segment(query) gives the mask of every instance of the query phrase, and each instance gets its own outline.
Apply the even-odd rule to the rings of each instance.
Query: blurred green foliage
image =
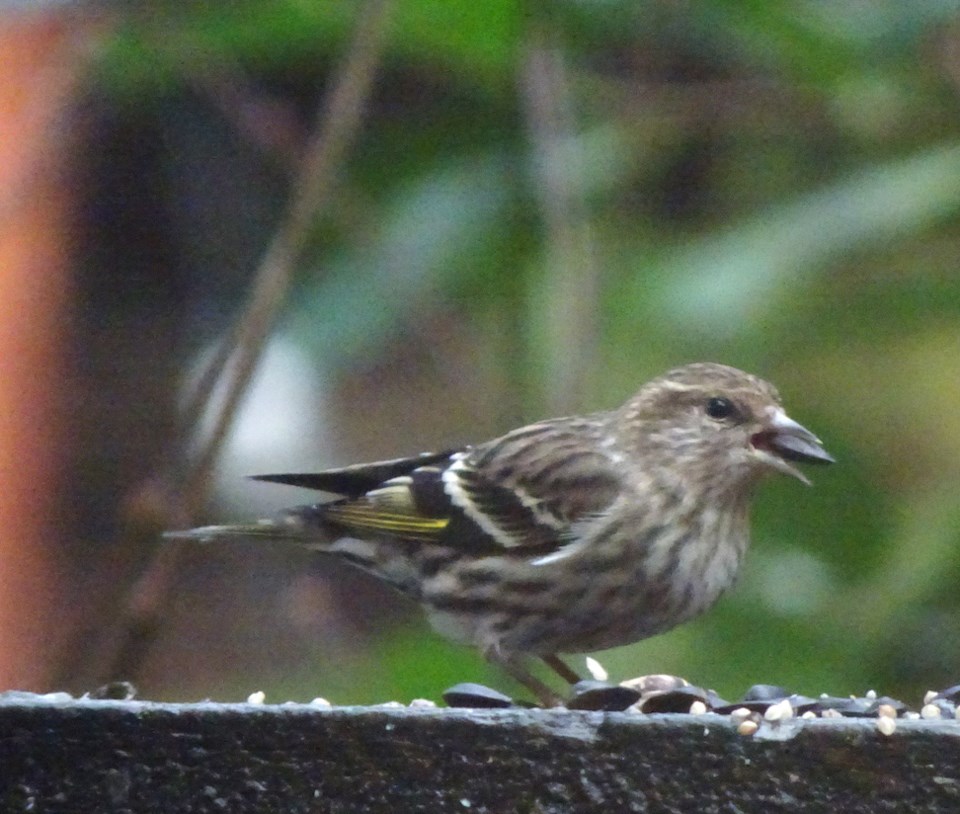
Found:
[[[544,415],[557,404],[547,372],[565,368],[550,343],[556,297],[588,304],[589,320],[563,328],[594,351],[589,366],[571,371],[580,384],[570,410],[610,407],[668,366],[696,359],[723,360],[776,381],[792,415],[817,431],[840,462],[805,491],[792,481],[766,484],[757,500],[753,557],[739,587],[705,618],[659,638],[599,657],[615,677],[674,671],[734,697],[753,682],[780,683],[804,693],[880,690],[915,701],[927,689],[960,680],[960,594],[955,590],[960,564],[960,3],[937,0],[645,3],[608,0],[542,3],[400,0],[396,3],[375,98],[331,211],[322,217],[283,325],[329,371],[341,371],[404,358],[397,339],[438,312],[453,313],[476,343],[465,361],[506,370],[511,397],[494,416],[456,415],[457,443]],[[339,64],[357,3],[261,0],[226,4],[172,4],[130,16],[106,45],[99,80],[126,104],[148,103],[154,94],[174,94],[198,67],[294,85],[297,75],[321,76]],[[375,647],[331,668],[318,653],[268,691],[268,697],[327,695],[339,703],[432,697],[457,679],[507,683],[474,655],[439,640],[422,625],[391,630],[385,624]],[[574,124],[558,143],[553,168],[584,209],[596,277],[557,277],[552,235],[539,204],[536,141],[522,87],[534,32],[544,32],[562,56]],[[384,447],[384,456],[413,450]]]

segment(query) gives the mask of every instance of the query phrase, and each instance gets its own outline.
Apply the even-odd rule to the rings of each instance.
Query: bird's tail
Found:
[[[164,532],[163,538],[169,541],[220,542],[225,541],[234,542],[246,540],[289,542],[322,549],[329,547],[339,536],[323,522],[315,506],[303,506],[285,510],[272,518],[244,524],[216,525]]]
[[[419,561],[409,553],[410,542],[366,540],[355,536],[344,536],[344,531],[325,519],[320,506],[301,506],[285,510],[273,518],[246,524],[208,526],[167,532],[163,536],[167,541],[225,542],[255,541],[292,543],[320,552],[337,556],[383,580],[414,599],[419,597],[423,579]]]

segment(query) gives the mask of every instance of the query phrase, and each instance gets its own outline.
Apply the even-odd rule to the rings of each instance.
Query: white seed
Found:
[[[731,719],[736,725],[751,717],[752,713],[748,708],[741,707],[731,711],[730,716]]]
[[[800,717],[803,719],[813,719],[817,718],[817,714],[812,710],[806,710]]]
[[[835,709],[826,709],[822,711],[821,716],[823,718],[841,718],[843,717],[841,712]]]
[[[754,735],[759,728],[759,725],[754,721],[749,719],[743,721],[738,725],[737,730],[740,735],[749,736]]]
[[[924,705],[928,705],[937,697],[938,693],[933,690],[928,690],[925,694],[923,700]]]
[[[904,712],[903,718],[909,720],[917,720],[920,718],[920,714],[915,711],[911,711]]]
[[[939,707],[931,703],[926,703],[922,708],[920,712],[920,717],[924,719],[936,719],[942,717],[942,713]]]
[[[324,698],[320,697],[317,697],[311,700],[310,705],[315,707],[328,708],[332,707],[331,702]]]
[[[247,703],[253,705],[263,705],[265,702],[265,693],[262,691],[257,691],[250,694],[247,699]]]
[[[409,703],[410,708],[433,708],[437,707],[436,702],[430,699],[418,698],[413,700]]]
[[[897,718],[897,711],[891,704],[880,704],[877,709],[877,713],[879,717]]]
[[[868,700],[876,700],[877,694],[875,690],[871,689],[866,692],[865,697]]]
[[[764,719],[771,722],[792,718],[795,715],[793,709],[788,699],[783,700],[768,707],[764,713]]]
[[[896,720],[892,717],[882,715],[876,719],[876,727],[880,733],[886,736],[890,736],[895,732],[897,725]]]
[[[689,714],[694,715],[701,715],[707,713],[707,708],[705,702],[698,700],[694,700],[691,704],[689,711]]]
[[[607,681],[609,677],[608,671],[595,659],[589,656],[585,658],[586,667],[595,681]]]

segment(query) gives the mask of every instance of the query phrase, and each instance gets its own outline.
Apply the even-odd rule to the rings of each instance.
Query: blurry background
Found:
[[[753,549],[740,585],[707,617],[651,641],[599,656],[614,678],[669,671],[734,697],[754,682],[779,683],[804,694],[882,691],[911,702],[960,678],[960,211],[960,3],[943,0],[793,0],[787,3],[461,0],[260,1],[223,4],[36,3],[0,10],[0,523],[0,682],[1,688],[90,690],[109,679],[132,679],[146,698],[239,700],[260,689],[273,701],[324,696],[339,704],[432,697],[463,679],[516,689],[476,654],[434,636],[417,610],[350,567],[283,546],[159,546],[160,529],[259,516],[312,495],[243,480],[247,474],[315,469],[483,440],[534,418],[617,406],[646,379],[687,360],[722,360],[775,381],[792,416],[820,434],[839,465],[812,473],[814,490],[782,478],[765,485],[756,504]],[[250,382],[222,350],[240,341],[252,370],[263,333],[270,335]],[[232,421],[222,446],[214,428],[223,410]],[[243,396],[235,413],[217,374]]]

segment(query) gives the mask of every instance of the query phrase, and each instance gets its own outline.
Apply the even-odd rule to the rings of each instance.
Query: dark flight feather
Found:
[[[445,464],[456,450],[434,453],[424,453],[416,456],[356,465],[314,473],[273,474],[252,476],[253,480],[289,485],[357,498],[374,489],[393,478],[409,474],[418,467],[435,464]]]

